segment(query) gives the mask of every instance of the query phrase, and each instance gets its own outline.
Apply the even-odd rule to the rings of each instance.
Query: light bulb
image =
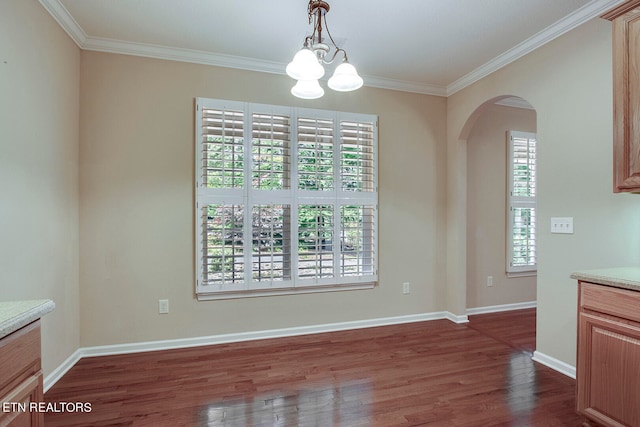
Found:
[[[320,85],[319,86],[318,80],[299,80],[295,86],[291,89],[291,93],[295,96],[299,98],[306,99],[316,99],[321,97],[324,95],[324,91]]]
[[[321,78],[324,74],[324,67],[319,62],[315,54],[309,48],[303,48],[295,54],[294,59],[286,66],[286,73],[291,77],[297,80],[316,80]]]
[[[353,91],[363,86],[363,79],[358,75],[354,66],[345,61],[336,68],[332,77],[328,81],[328,86],[332,89],[338,91]]]

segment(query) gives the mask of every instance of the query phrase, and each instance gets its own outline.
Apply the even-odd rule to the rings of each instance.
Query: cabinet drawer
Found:
[[[587,309],[635,321],[640,323],[640,292],[600,285],[584,282],[580,282],[580,309]]]
[[[9,335],[0,340],[0,396],[5,394],[7,390],[16,386],[26,378],[39,372],[41,367],[40,326],[40,322],[36,321]]]

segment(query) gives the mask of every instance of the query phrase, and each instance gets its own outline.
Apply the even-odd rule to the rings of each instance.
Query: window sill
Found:
[[[507,277],[510,278],[528,277],[537,276],[537,270],[533,271],[529,271],[515,272],[506,272]]]
[[[372,289],[377,285],[377,282],[360,283],[337,285],[315,286],[306,286],[293,288],[267,289],[232,291],[200,292],[196,294],[197,300],[202,301],[217,300],[234,299],[288,295],[345,291]]]

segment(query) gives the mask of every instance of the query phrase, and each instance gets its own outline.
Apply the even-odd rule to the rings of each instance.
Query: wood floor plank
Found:
[[[470,327],[512,347],[526,351],[532,354],[535,350],[536,338],[535,334],[536,320],[536,308],[518,310],[469,316],[470,323]]]
[[[497,315],[472,316],[469,325],[458,325],[445,320],[184,349],[82,359],[45,394],[46,402],[91,402],[91,413],[46,413],[45,420],[47,426],[332,426],[579,426],[584,420],[575,413],[574,380],[530,360],[535,343],[535,312],[524,310],[501,318]]]

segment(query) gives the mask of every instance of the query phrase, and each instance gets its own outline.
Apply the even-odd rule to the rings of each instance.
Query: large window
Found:
[[[349,289],[371,288],[377,280],[377,116],[197,98],[196,103],[196,291],[199,299],[205,299]]]
[[[509,131],[508,136],[509,153],[508,159],[507,244],[507,273],[514,274],[534,274],[537,268],[536,249],[536,135],[532,133]]]

